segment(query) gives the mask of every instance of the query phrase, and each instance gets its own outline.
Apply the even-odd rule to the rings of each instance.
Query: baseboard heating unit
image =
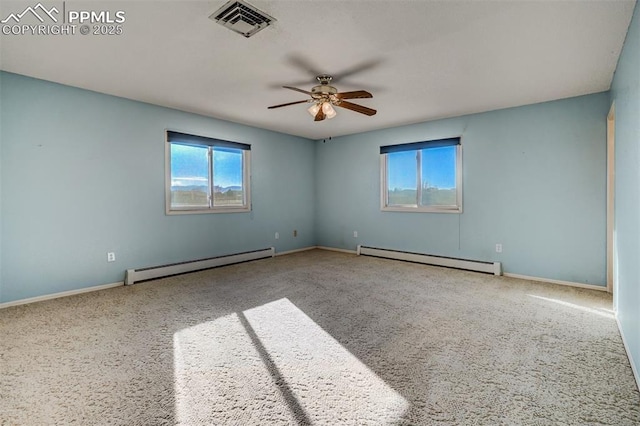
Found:
[[[377,248],[358,245],[357,250],[357,254],[412,262],[474,271],[488,273],[496,275],[502,275],[501,262],[488,262],[439,256]]]
[[[266,258],[275,256],[275,248],[272,247],[264,249],[215,257],[177,263],[137,269],[130,269],[126,271],[125,285],[130,285],[136,282],[174,275],[206,269],[238,263]]]

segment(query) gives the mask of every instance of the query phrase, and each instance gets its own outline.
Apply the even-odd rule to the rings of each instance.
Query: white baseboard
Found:
[[[510,273],[503,273],[503,276],[513,278],[542,282],[550,283],[568,286],[600,291],[607,291],[607,288],[604,286],[600,286],[573,282],[543,278],[523,275]]]
[[[616,321],[622,340],[627,356],[629,360],[636,383],[638,389],[640,392],[640,375],[637,368],[631,353],[620,322],[618,318],[616,312]]]
[[[322,246],[316,246],[317,249],[346,253],[351,254],[356,254],[358,253],[354,250],[341,249],[337,248]]]
[[[0,303],[0,309],[37,302],[59,298],[69,296],[90,292],[102,290],[122,286],[124,286],[124,282],[117,282],[115,283],[107,284],[89,287],[81,289],[62,292],[40,296],[8,302]]]
[[[277,252],[276,251],[275,256],[279,256],[291,254],[300,252],[312,250],[318,248],[315,246],[310,246],[308,247],[281,252]]]

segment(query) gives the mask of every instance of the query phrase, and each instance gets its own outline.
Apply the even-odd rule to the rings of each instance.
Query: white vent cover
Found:
[[[240,0],[231,0],[224,5],[210,16],[209,18],[230,29],[248,38],[270,25],[277,20],[244,1]]]

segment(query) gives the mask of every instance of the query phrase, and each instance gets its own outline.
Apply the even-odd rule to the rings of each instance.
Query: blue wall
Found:
[[[317,232],[319,245],[355,250],[357,244],[482,260],[502,261],[505,272],[604,286],[606,282],[606,117],[610,105],[607,92],[593,95],[425,123],[318,141],[316,147]],[[450,137],[462,135],[463,155],[463,214],[387,212],[380,211],[380,175],[379,146]],[[495,253],[495,243],[503,243],[503,254]],[[353,237],[353,230],[358,231],[358,238]]]
[[[635,10],[613,80],[610,96],[615,103],[615,167],[616,171],[615,210],[615,237],[617,268],[616,274],[618,318],[635,368],[636,379],[640,381],[638,374],[640,370],[640,6],[636,5]]]
[[[502,261],[506,272],[597,285],[605,285],[605,246],[606,120],[610,97],[604,93],[336,138],[326,143],[281,134],[6,73],[0,73],[1,108],[0,185],[2,202],[0,303],[14,300],[120,281],[127,269],[273,246],[279,251],[318,245],[354,250],[358,243],[449,256]],[[174,129],[252,144],[252,213],[166,216],[164,212],[164,128]],[[380,211],[379,146],[459,135],[463,136],[464,214],[418,214]],[[105,262],[108,250],[117,253],[116,263]],[[504,253],[495,254],[495,243],[503,243]],[[272,238],[277,230],[281,240]]]
[[[4,302],[121,281],[127,268],[136,268],[273,246],[282,251],[315,245],[314,143],[306,139],[277,133],[7,73],[0,73],[1,112],[0,179],[2,197],[0,302]],[[165,211],[165,128],[252,144],[252,213],[166,216]],[[107,251],[116,252],[117,262],[106,263]],[[280,231],[280,240],[273,239],[275,231]],[[298,238],[293,238],[293,229],[298,229]]]

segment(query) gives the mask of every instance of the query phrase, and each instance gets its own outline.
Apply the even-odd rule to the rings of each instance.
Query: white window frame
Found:
[[[167,215],[198,214],[233,213],[239,213],[250,212],[252,207],[251,202],[251,185],[250,181],[251,175],[251,152],[250,145],[234,142],[226,141],[215,138],[194,135],[183,132],[166,129],[165,134],[165,211]],[[188,144],[198,146],[209,147],[209,173],[210,191],[212,191],[214,186],[212,171],[212,149],[216,146],[249,146],[249,149],[243,149],[243,190],[244,202],[243,206],[213,206],[213,193],[208,194],[210,200],[209,207],[181,207],[177,208],[171,206],[171,148],[170,133],[181,134],[196,140]],[[207,140],[207,143],[198,143],[197,139]]]
[[[417,158],[416,162],[417,172],[416,186],[417,192],[416,201],[416,205],[388,205],[388,153],[380,153],[380,168],[381,210],[391,212],[435,213],[462,213],[462,148],[461,137],[453,138],[460,140],[456,147],[456,205],[430,206],[421,206],[421,196],[422,192],[421,175],[421,151],[424,149],[429,149],[429,147],[421,147],[413,149],[406,149],[406,151],[416,151]],[[398,146],[406,146],[422,144],[421,143],[398,144]],[[432,142],[436,143],[439,141],[426,141],[426,143]]]

